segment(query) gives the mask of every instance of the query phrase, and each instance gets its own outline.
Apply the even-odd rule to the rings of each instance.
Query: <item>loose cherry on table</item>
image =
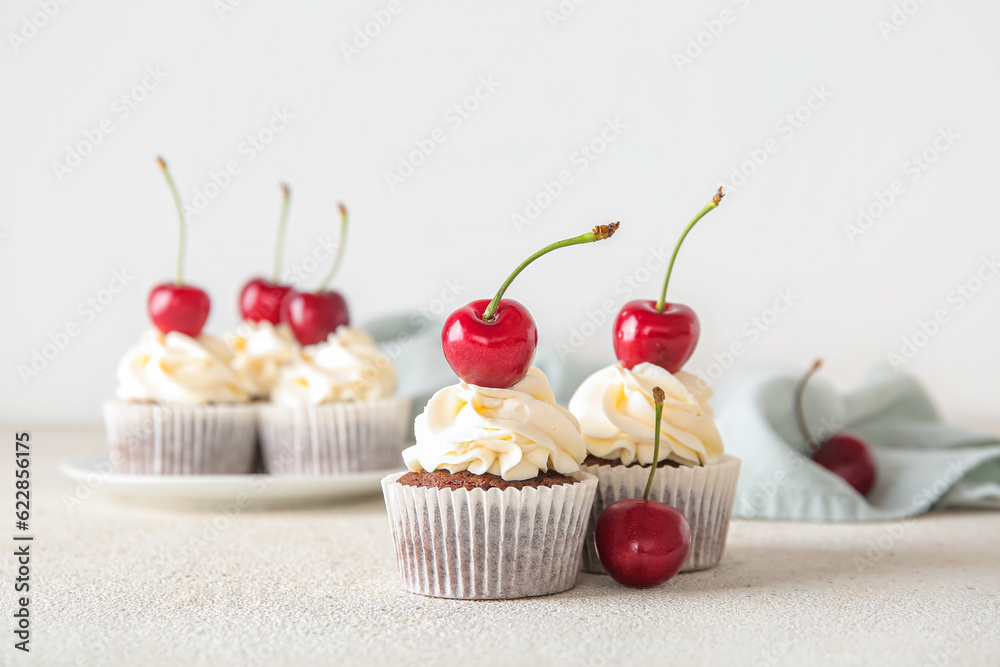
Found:
[[[687,520],[676,508],[648,498],[657,469],[664,394],[660,387],[653,387],[655,405],[654,446],[653,461],[643,497],[619,500],[607,507],[598,518],[595,531],[596,548],[602,564],[615,581],[628,587],[643,588],[657,586],[670,579],[680,571],[690,549],[690,528]]]
[[[283,198],[274,255],[272,277],[270,281],[262,277],[253,278],[242,289],[239,300],[241,315],[244,320],[255,322],[266,321],[276,325],[280,322],[280,313],[282,303],[292,286],[280,284],[281,261],[290,202],[290,189],[287,184],[281,183]]]
[[[350,320],[348,306],[343,296],[335,290],[325,290],[340,268],[346,243],[348,216],[346,207],[340,203],[339,208],[341,219],[340,236],[337,253],[332,267],[315,292],[304,292],[292,289],[286,295],[281,305],[281,321],[288,324],[299,343],[303,345],[313,345],[323,341],[340,326],[349,324]]]
[[[696,313],[686,305],[666,302],[667,288],[678,252],[687,235],[698,221],[708,213],[718,207],[724,195],[721,186],[715,196],[689,223],[678,240],[670,260],[659,300],[634,300],[627,303],[618,314],[613,329],[615,354],[621,365],[629,369],[640,363],[649,362],[661,367],[672,373],[678,372],[692,355],[697,345],[700,334],[700,325]]]
[[[795,411],[798,425],[812,452],[811,457],[813,461],[842,478],[862,495],[867,495],[874,485],[877,477],[877,468],[869,446],[865,441],[855,434],[845,431],[836,432],[822,441],[817,441],[808,430],[803,407],[803,397],[805,388],[810,378],[822,365],[821,360],[817,360],[800,382],[795,393]]]
[[[180,225],[179,244],[175,282],[161,284],[153,288],[148,298],[147,307],[150,318],[156,327],[163,333],[177,332],[196,338],[202,330],[210,312],[210,298],[202,289],[183,283],[184,256],[186,240],[186,225],[182,202],[174,182],[162,157],[158,157],[157,161],[167,181],[177,209]]]
[[[540,257],[559,248],[602,240],[611,237],[621,224],[616,222],[609,225],[597,225],[591,232],[551,244],[532,255],[518,266],[502,285],[492,300],[476,300],[458,309],[447,318],[442,331],[442,345],[445,357],[454,372],[467,384],[497,388],[508,388],[525,377],[533,360],[537,343],[537,328],[528,310],[517,301],[502,298],[508,287],[523,269]]]

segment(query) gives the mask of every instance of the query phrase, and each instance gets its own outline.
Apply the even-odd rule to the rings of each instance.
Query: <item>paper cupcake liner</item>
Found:
[[[410,419],[411,399],[395,397],[373,401],[355,401],[296,407],[260,403],[258,410],[261,449],[265,469],[272,475],[303,475],[312,476],[335,475],[371,470],[381,470],[402,467],[401,453],[409,443],[412,423]]]
[[[397,482],[404,472],[383,478],[382,485],[394,541],[397,565],[403,589],[426,596],[459,599],[509,599],[558,593],[572,588],[576,584],[588,522],[597,484],[596,477],[583,473],[574,474],[577,483],[546,487],[514,489],[445,489],[405,486]]]
[[[185,405],[181,404],[140,403],[111,400],[104,403],[104,414],[111,461],[117,474],[179,475],[218,474],[245,474],[252,472],[256,435],[256,410],[248,404]]]
[[[701,467],[659,467],[655,475],[649,498],[671,505],[682,513],[690,524],[691,543],[688,555],[680,571],[685,572],[711,568],[718,564],[724,552],[740,467],[740,459],[724,454],[716,463]],[[589,523],[583,562],[584,572],[606,574],[598,556],[594,534],[597,518],[606,507],[621,499],[642,497],[648,480],[649,468],[640,466],[587,465],[582,470],[598,477],[598,487]]]

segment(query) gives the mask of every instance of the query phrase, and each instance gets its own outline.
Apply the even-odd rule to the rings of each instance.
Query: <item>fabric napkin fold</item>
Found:
[[[806,388],[803,405],[811,433],[821,435],[847,429],[861,436],[872,448],[878,474],[875,486],[865,498],[839,477],[808,459],[808,446],[798,428],[794,412],[794,391],[803,373],[772,367],[751,367],[737,371],[717,388],[712,402],[727,452],[744,460],[733,513],[737,517],[820,522],[876,521],[898,519],[934,509],[961,506],[1000,509],[1000,437],[953,426],[942,422],[929,396],[914,378],[885,368],[876,369],[857,390],[840,397],[823,378],[814,378]]]

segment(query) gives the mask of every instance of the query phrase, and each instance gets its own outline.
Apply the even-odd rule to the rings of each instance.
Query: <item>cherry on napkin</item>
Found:
[[[798,429],[793,410],[793,395],[802,372],[773,368],[751,367],[739,370],[718,386],[712,403],[726,451],[743,460],[733,516],[744,518],[825,522],[873,521],[898,519],[945,507],[982,507],[1000,509],[1000,437],[943,423],[928,395],[914,378],[885,368],[874,371],[860,388],[840,396],[821,378],[814,378],[805,390],[804,408],[811,432],[823,436],[840,429],[857,432],[870,446],[878,468],[876,484],[866,497],[859,494],[841,478],[810,460],[808,446]]]

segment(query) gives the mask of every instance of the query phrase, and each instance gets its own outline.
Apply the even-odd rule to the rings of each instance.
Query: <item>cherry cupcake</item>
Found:
[[[603,510],[619,500],[643,497],[652,464],[659,467],[647,498],[676,507],[690,524],[690,549],[681,571],[701,570],[717,565],[723,555],[739,472],[740,459],[726,455],[708,401],[713,392],[697,377],[680,370],[696,349],[700,328],[696,313],[685,305],[666,302],[667,287],[681,244],[697,222],[722,202],[722,188],[686,227],[674,249],[658,301],[637,300],[625,304],[614,322],[614,347],[618,363],[597,371],[583,382],[570,401],[569,408],[579,420],[589,457],[582,469],[597,476],[599,481],[584,558],[585,571],[603,573],[593,531]],[[654,387],[660,387],[664,393],[658,457],[653,461],[655,426]]]
[[[182,203],[164,161],[159,157],[158,162],[168,182],[178,211],[181,231],[177,275],[174,281],[155,287],[148,298],[148,311],[155,328],[147,332],[138,344],[129,350],[119,364],[117,399],[104,402],[104,412],[112,462],[116,473],[139,474],[239,474],[251,472],[255,448],[256,414],[249,402],[249,392],[231,366],[232,356],[223,342],[201,332],[210,311],[210,300],[204,290],[183,283],[184,220]]]
[[[441,334],[445,357],[462,382],[436,392],[415,421],[416,444],[402,453],[409,472],[390,475],[381,481],[395,546],[397,566],[403,588],[415,594],[456,599],[508,599],[557,593],[575,586],[597,480],[579,469],[586,454],[577,419],[557,403],[546,376],[532,365],[538,334],[531,314],[518,302],[501,298],[512,280],[533,260],[559,247],[596,241],[611,236],[617,224],[545,247],[519,266],[491,300],[474,301],[450,315]]]
[[[337,291],[326,289],[340,267],[346,245],[348,218],[346,206],[339,204],[340,236],[337,253],[330,270],[314,293],[277,286],[281,240],[288,210],[289,193],[286,185],[273,282],[265,284],[259,279],[249,282],[240,298],[244,316],[252,319],[261,299],[249,298],[285,289],[279,310],[266,309],[270,320],[281,320],[274,336],[292,335],[298,344],[291,349],[290,359],[280,365],[278,377],[270,391],[270,403],[259,404],[260,443],[264,467],[270,474],[321,476],[387,469],[397,466],[401,450],[409,443],[411,400],[394,396],[397,383],[396,374],[387,356],[379,351],[373,339],[360,328],[352,327],[346,300]],[[271,332],[261,322],[254,333]],[[273,351],[281,345],[266,345]],[[273,304],[274,299],[266,299],[265,305]]]
[[[224,337],[233,355],[232,366],[249,389],[254,400],[267,400],[271,392],[277,384],[282,368],[290,363],[300,347],[287,323],[281,322],[281,305],[293,287],[281,283],[282,253],[291,199],[291,193],[288,184],[280,183],[283,197],[274,254],[272,274],[271,278],[256,277],[246,283],[240,293],[239,306],[242,319],[236,330]]]
[[[584,381],[571,399],[569,408],[579,421],[588,455],[582,469],[598,478],[598,488],[582,566],[586,572],[604,573],[592,534],[598,518],[605,508],[622,499],[643,497],[653,459],[655,410],[653,388],[659,386],[664,392],[657,470],[649,495],[650,499],[673,506],[685,516],[691,529],[690,549],[681,571],[705,569],[717,565],[724,551],[740,464],[738,459],[724,454],[722,440],[713,420],[713,412],[708,402],[711,392],[699,378],[683,371],[673,374],[651,363],[641,363],[629,370],[617,364],[599,370]]]
[[[335,475],[371,470],[385,470],[398,465],[400,453],[410,441],[411,399],[394,396],[397,383],[396,374],[387,357],[379,351],[373,339],[358,327],[341,325],[322,343],[302,347],[293,353],[291,362],[283,368],[268,402],[258,405],[261,448],[264,466],[268,473],[279,475]]]

